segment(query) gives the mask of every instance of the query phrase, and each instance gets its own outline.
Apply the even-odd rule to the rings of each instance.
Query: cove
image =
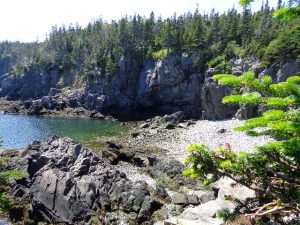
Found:
[[[42,141],[53,135],[72,138],[80,142],[88,141],[100,136],[115,136],[127,131],[128,127],[124,126],[119,122],[104,120],[75,119],[63,118],[43,117],[24,115],[11,115],[0,113],[0,142],[1,140],[0,150],[18,148],[24,148],[33,141],[36,140]]]

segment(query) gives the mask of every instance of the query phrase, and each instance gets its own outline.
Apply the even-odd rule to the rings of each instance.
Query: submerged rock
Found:
[[[151,191],[145,183],[134,183],[127,178],[125,174],[117,170],[90,151],[71,139],[64,138],[53,137],[44,142],[33,142],[12,165],[28,172],[29,176],[26,180],[19,181],[14,186],[14,194],[18,193],[18,197],[29,198],[32,209],[32,214],[48,222],[55,223],[76,224],[83,221],[99,220],[103,224],[110,224],[113,215],[118,215],[122,214],[122,220],[129,224],[151,224],[152,214],[161,207],[161,203],[154,198]]]

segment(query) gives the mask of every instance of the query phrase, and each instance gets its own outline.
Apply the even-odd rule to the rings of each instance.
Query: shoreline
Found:
[[[132,145],[140,145],[158,147],[167,150],[167,155],[175,157],[182,162],[187,157],[188,153],[186,149],[188,147],[195,144],[203,144],[208,146],[209,148],[216,149],[223,146],[228,143],[234,152],[251,152],[255,151],[255,147],[263,145],[273,140],[273,139],[266,136],[251,137],[247,136],[245,132],[240,132],[234,131],[234,128],[242,125],[245,120],[233,119],[229,119],[225,120],[214,121],[204,120],[198,120],[193,124],[189,126],[180,125],[172,130],[157,128],[150,128],[140,129],[137,137],[133,138],[129,138],[128,143]]]
[[[216,148],[225,143],[230,143],[234,151],[239,151],[240,146],[248,146],[250,151],[254,151],[253,147],[258,143],[263,144],[273,140],[266,137],[251,137],[247,136],[242,132],[234,132],[233,128],[242,124],[244,120],[231,119],[218,121],[198,120],[184,120],[179,112],[165,117],[157,117],[143,121],[139,121],[131,122],[131,131],[119,137],[115,136],[109,137],[101,137],[91,140],[95,146],[96,150],[82,143],[82,146],[86,146],[108,163],[115,170],[125,174],[127,178],[136,184],[147,184],[148,190],[156,190],[159,184],[166,191],[167,203],[164,203],[166,217],[171,219],[175,216],[181,216],[183,211],[189,211],[196,207],[209,207],[209,205],[219,201],[214,195],[213,185],[207,189],[201,185],[200,180],[193,180],[182,175],[182,171],[184,168],[182,161],[187,157],[188,153],[185,147],[195,144],[205,144],[212,148]],[[168,207],[180,208],[173,214],[168,214]],[[185,199],[197,199],[195,205],[188,203]],[[154,159],[157,164],[150,165],[150,160]],[[180,198],[184,199],[184,203],[182,203]],[[208,216],[205,217],[214,220]],[[221,189],[226,187],[220,186]]]

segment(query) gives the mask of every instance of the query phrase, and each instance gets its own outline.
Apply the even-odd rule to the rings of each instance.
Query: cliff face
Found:
[[[194,68],[195,55],[187,56],[170,55],[163,60],[154,61],[152,60],[147,61],[144,68],[140,69],[132,58],[123,58],[119,63],[119,70],[114,74],[109,74],[101,76],[97,75],[92,76],[80,83],[80,89],[75,88],[78,83],[78,74],[70,72],[62,74],[57,70],[44,71],[36,69],[28,72],[20,77],[16,77],[8,73],[9,63],[8,59],[0,59],[0,96],[12,99],[20,99],[24,100],[32,98],[36,99],[48,96],[48,100],[54,101],[58,98],[66,103],[66,107],[81,107],[117,117],[123,119],[133,119],[162,114],[167,114],[179,111],[183,111],[186,117],[192,118],[215,119],[222,119],[230,117],[234,115],[236,111],[235,107],[224,105],[221,103],[221,99],[230,93],[230,89],[226,87],[221,87],[214,82],[211,77],[217,72],[210,68],[205,74],[198,73]],[[233,74],[238,75],[248,71],[254,71],[258,77],[266,74],[272,76],[274,82],[279,82],[284,80],[290,76],[300,74],[300,63],[296,61],[291,61],[282,65],[273,65],[264,71],[260,66],[258,60],[253,59],[247,61],[239,59],[230,61]],[[62,91],[66,86],[71,90],[72,94],[66,94]],[[47,103],[41,106],[47,108]]]

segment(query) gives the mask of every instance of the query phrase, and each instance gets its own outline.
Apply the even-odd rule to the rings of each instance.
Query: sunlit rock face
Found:
[[[126,174],[120,172],[107,163],[90,151],[71,139],[54,137],[44,142],[34,142],[22,153],[22,157],[15,162],[15,166],[29,173],[29,178],[16,184],[14,188],[15,192],[18,196],[30,198],[32,209],[34,215],[40,215],[49,222],[56,223],[76,224],[81,221],[88,221],[102,212],[101,216],[97,219],[104,222],[108,220],[111,213],[123,215],[122,219],[128,222],[130,218],[140,224],[151,220],[152,213],[160,208],[161,204],[155,200],[145,183],[134,183],[126,177]]]

